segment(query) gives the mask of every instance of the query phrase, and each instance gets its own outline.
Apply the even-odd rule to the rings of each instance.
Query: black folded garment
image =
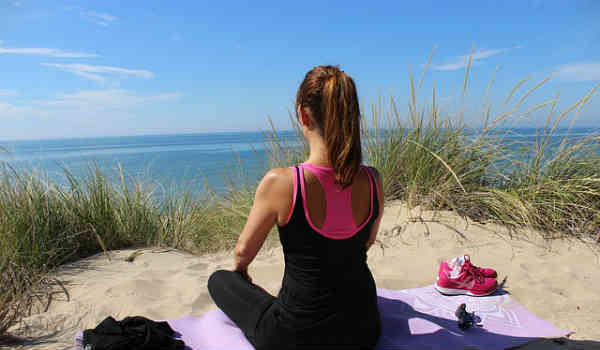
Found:
[[[173,338],[175,333],[168,323],[163,321],[156,322],[140,316],[131,317],[127,317],[121,321],[117,321],[112,317],[105,318],[95,329],[88,329],[83,332],[83,342],[84,348],[94,350],[183,350],[185,346],[184,342]]]

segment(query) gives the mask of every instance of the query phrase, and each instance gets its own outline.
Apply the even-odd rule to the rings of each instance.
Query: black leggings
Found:
[[[281,304],[278,299],[271,295],[263,289],[250,283],[241,273],[223,270],[218,270],[211,275],[208,281],[208,289],[211,296],[217,306],[242,330],[246,337],[256,350],[308,349],[325,349],[362,350],[374,348],[374,342],[380,331],[378,322],[365,321],[369,325],[350,332],[345,336],[350,336],[353,340],[343,340],[336,336],[330,336],[329,331],[313,333],[298,333],[294,330],[290,330],[280,323]],[[317,340],[318,344],[325,344],[321,341],[331,345],[321,346],[299,346],[298,342],[304,343],[310,337]],[[375,317],[379,320],[378,312]],[[347,345],[338,344],[339,342]]]
[[[257,348],[256,339],[256,330],[258,323],[265,312],[272,304],[276,298],[261,288],[251,283],[243,277],[242,273],[223,270],[218,270],[211,275],[208,281],[208,289],[211,296],[215,303],[243,332],[255,348]]]

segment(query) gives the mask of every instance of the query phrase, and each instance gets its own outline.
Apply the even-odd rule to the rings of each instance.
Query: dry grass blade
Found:
[[[492,87],[495,80],[496,75],[499,69],[498,65],[496,67],[493,74],[487,89],[486,92],[482,106],[482,115],[484,115],[484,118],[483,129],[486,129],[488,122],[489,117],[489,113],[485,114],[486,106],[488,106],[488,98]],[[488,111],[489,109],[491,107],[488,107]]]
[[[451,173],[462,190],[465,194],[467,192],[463,186],[460,180],[456,174],[448,164],[437,154],[426,147],[414,141],[410,140],[407,141],[415,145],[422,148],[427,151],[442,163],[446,168]]]
[[[559,116],[553,126],[550,132],[552,133],[556,128],[565,116],[576,107],[578,106],[577,112],[574,118],[572,118],[567,134],[572,128],[574,123],[583,109],[583,106],[589,101],[596,91],[600,86],[600,83],[598,83],[581,99],[571,106]],[[565,146],[567,140],[566,136],[561,143],[559,150],[563,150]]]
[[[475,46],[473,46],[471,51],[468,57],[467,63],[465,69],[465,73],[463,83],[463,87],[461,97],[461,105],[464,104],[464,100],[466,93],[469,74],[472,62],[472,57],[474,53],[475,49]]]
[[[530,115],[534,112],[544,107],[552,104],[553,105],[556,103],[555,100],[551,100],[537,105],[531,108],[520,116],[518,117],[517,122],[519,122],[524,119]]]
[[[519,81],[512,89],[506,99],[504,105],[504,107],[506,107],[510,101],[515,91],[526,82],[532,78],[532,76],[527,76],[527,77]]]
[[[483,131],[486,133],[490,130],[496,128],[500,122],[511,115],[515,113],[520,105],[536,90],[544,84],[551,79],[552,75],[551,75],[539,82],[533,87],[529,90],[526,93],[511,109],[510,111],[503,113],[496,117],[493,123]],[[521,84],[517,84],[513,90],[514,91]],[[512,91],[511,94],[509,97],[512,96]],[[507,99],[507,103],[508,101],[510,99]],[[524,81],[526,80],[522,80],[522,82]]]
[[[553,75],[552,74],[539,82],[533,87],[528,90],[519,100],[515,105],[515,106],[512,108],[516,110],[532,93],[551,79]]]
[[[138,249],[125,258],[124,261],[129,262],[133,262],[136,258],[144,253],[144,249]]]
[[[409,74],[410,94],[411,98],[410,113],[413,118],[417,118],[417,106],[414,83],[412,73],[409,69]]]
[[[97,233],[95,227],[91,224],[89,224],[91,231],[94,235],[104,254],[110,262],[111,261],[112,261],[110,254],[110,253],[107,248],[105,243],[101,236]]]
[[[430,65],[432,59],[437,49],[437,45],[435,45],[427,60],[426,64],[425,64],[421,78],[418,85],[418,86],[419,91],[421,87],[425,77],[427,71]]]
[[[438,107],[436,103],[436,96],[435,83],[432,88],[432,106],[431,110],[432,116],[432,120],[434,124],[437,124],[438,114]]]

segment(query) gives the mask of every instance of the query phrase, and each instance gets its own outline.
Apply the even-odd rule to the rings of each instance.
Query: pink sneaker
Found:
[[[481,271],[469,263],[465,263],[461,266],[457,276],[453,277],[451,274],[453,269],[444,260],[440,265],[437,280],[435,287],[440,293],[447,295],[458,295],[483,296],[491,294],[497,290],[498,286],[497,279],[485,277]]]
[[[462,257],[457,257],[453,259],[450,263],[445,265],[451,270],[454,271],[454,274],[458,274],[463,264],[468,264],[470,265],[485,277],[490,278],[497,278],[497,273],[494,269],[490,268],[483,268],[476,266],[471,263],[469,254]]]

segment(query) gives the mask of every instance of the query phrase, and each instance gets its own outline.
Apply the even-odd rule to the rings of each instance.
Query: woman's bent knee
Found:
[[[230,271],[222,270],[218,270],[214,272],[210,275],[210,276],[207,283],[207,287],[211,296],[214,299],[215,292],[221,288],[218,288],[224,284],[224,277],[230,273],[232,273]]]

